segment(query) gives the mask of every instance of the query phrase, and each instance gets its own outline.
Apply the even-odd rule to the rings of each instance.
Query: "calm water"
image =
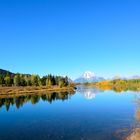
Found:
[[[113,91],[103,91],[91,88],[78,87],[76,93],[57,93],[41,95],[24,96],[12,98],[10,97],[1,97],[0,102],[0,140],[32,140],[30,139],[37,140],[95,140],[120,140],[125,138],[137,124],[135,116],[138,106],[135,102],[139,97],[139,93],[133,92],[132,91],[128,92],[116,93]]]

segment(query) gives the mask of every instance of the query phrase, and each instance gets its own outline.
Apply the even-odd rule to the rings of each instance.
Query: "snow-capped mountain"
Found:
[[[103,77],[97,77],[94,73],[90,71],[86,71],[83,75],[73,81],[76,83],[80,83],[93,82],[97,82],[105,80]]]
[[[86,71],[82,76],[84,78],[89,79],[96,76],[95,75],[94,73],[90,71]]]

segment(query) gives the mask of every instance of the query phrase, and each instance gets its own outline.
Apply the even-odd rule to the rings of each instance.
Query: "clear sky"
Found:
[[[115,75],[122,75],[127,76],[136,75],[140,75],[140,1],[132,0],[0,0],[0,68],[6,69],[14,72],[29,73],[36,73],[40,75],[44,75],[49,73],[61,75],[67,75],[74,79],[87,70],[95,72],[98,76],[111,77]]]

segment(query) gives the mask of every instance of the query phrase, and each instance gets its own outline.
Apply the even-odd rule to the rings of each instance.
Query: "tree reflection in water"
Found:
[[[61,101],[67,100],[73,95],[76,93],[67,93],[69,92],[61,93],[55,93],[57,92],[53,93],[39,94],[34,94],[30,95],[26,94],[20,96],[10,97],[0,97],[0,108],[4,106],[5,106],[7,111],[10,109],[10,106],[16,105],[17,109],[18,109],[28,102],[31,102],[33,105],[38,103],[40,100],[47,101],[50,103],[51,103],[56,100],[63,100]]]

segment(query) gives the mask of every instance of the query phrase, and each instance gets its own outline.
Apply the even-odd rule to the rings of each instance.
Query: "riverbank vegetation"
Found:
[[[140,79],[122,80],[124,79],[117,79],[113,80],[108,80],[100,82],[90,83],[85,83],[82,85],[87,86],[94,87],[104,90],[113,90],[117,92],[125,91],[130,90],[136,91],[140,91]]]
[[[13,94],[17,95],[21,95],[25,93],[31,94],[34,93],[39,93],[54,92],[74,92],[74,86],[72,85],[64,87],[54,86],[34,86],[18,87],[13,86],[15,87],[0,87],[0,96],[3,95],[7,95],[9,96]]]
[[[61,76],[55,76],[50,74],[46,76],[41,77],[38,75],[23,74],[17,73],[16,74],[14,73],[8,72],[10,71],[1,70],[0,73],[0,95],[5,94],[22,93],[27,92],[25,93],[38,92],[44,92],[49,91],[54,92],[59,91],[57,92],[74,91],[74,85],[70,79],[66,76],[65,77]]]

